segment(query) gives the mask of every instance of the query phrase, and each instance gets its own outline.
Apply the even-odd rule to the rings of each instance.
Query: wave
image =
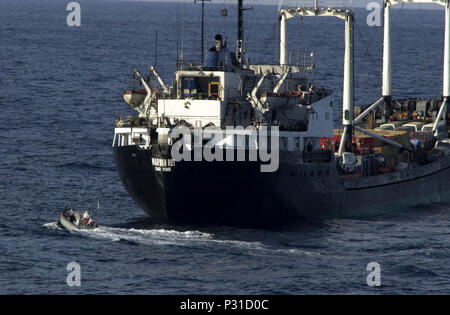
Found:
[[[63,230],[62,228],[58,226],[58,222],[50,222],[43,225],[43,226],[49,229],[56,230]]]
[[[143,230],[131,228],[129,229],[101,226],[97,229],[93,230],[78,230],[73,232],[85,236],[97,239],[114,241],[112,242],[125,241],[146,245],[174,245],[178,246],[180,245],[191,246],[197,244],[203,245],[215,240],[213,234],[197,231],[181,231],[161,229],[155,229]]]
[[[276,251],[282,254],[297,255],[304,256],[304,255],[312,257],[321,256],[322,254],[318,252],[295,248],[290,248],[292,249],[279,249]]]
[[[116,171],[116,169],[115,168],[110,166],[100,165],[92,163],[73,161],[74,162],[70,162],[57,165],[56,167],[61,168],[79,169],[83,169],[88,170],[88,169],[103,170]]]

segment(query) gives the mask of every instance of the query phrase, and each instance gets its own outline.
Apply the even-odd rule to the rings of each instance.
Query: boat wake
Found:
[[[62,228],[58,226],[58,222],[50,222],[43,225],[43,226],[49,229],[58,230],[63,230]]]
[[[74,233],[100,240],[109,240],[114,242],[123,241],[133,242],[135,243],[147,245],[189,245],[187,244],[206,242],[214,237],[212,234],[195,231],[187,231],[183,232],[174,230],[156,229],[143,230],[131,228],[131,229],[107,227],[105,226],[100,226],[99,228],[92,230],[79,230],[73,231]]]
[[[264,244],[258,241],[250,241],[231,239],[224,239],[214,234],[195,230],[183,231],[179,231],[172,229],[153,229],[117,228],[105,226],[99,226],[98,228],[90,230],[76,230],[70,231],[70,233],[99,240],[115,242],[128,242],[141,245],[152,246],[179,246],[193,248],[202,248],[200,249],[210,248],[241,252],[252,255],[264,255],[283,254],[287,255],[316,256],[320,255],[320,253],[300,248],[280,248],[280,246]],[[45,228],[62,230],[57,226],[57,222],[53,222],[44,224]]]

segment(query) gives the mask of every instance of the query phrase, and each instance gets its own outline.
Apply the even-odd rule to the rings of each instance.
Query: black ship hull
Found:
[[[450,200],[450,158],[443,159],[418,168],[412,171],[398,172],[359,179],[343,179],[338,173],[333,159],[326,163],[299,163],[301,152],[282,152],[278,171],[271,173],[261,173],[260,162],[228,162],[184,161],[171,164],[169,146],[154,145],[151,149],[142,149],[136,146],[114,146],[114,155],[121,181],[132,199],[153,219],[157,221],[194,224],[207,224],[230,225],[248,227],[272,227],[297,218],[314,217],[360,217],[401,210],[416,205]]]

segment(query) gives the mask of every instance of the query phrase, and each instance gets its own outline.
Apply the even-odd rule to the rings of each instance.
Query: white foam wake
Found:
[[[86,236],[98,239],[116,241],[114,242],[123,240],[148,245],[181,245],[193,242],[203,242],[211,239],[215,236],[211,234],[198,231],[185,231],[183,232],[174,230],[156,229],[145,230],[133,229],[114,228],[102,226],[93,230],[78,230],[73,233],[79,233]]]
[[[58,226],[58,222],[50,222],[43,225],[43,226],[49,229],[61,230],[63,229]]]
[[[321,254],[297,248],[277,248],[277,246],[269,246],[257,241],[250,241],[227,239],[221,239],[210,233],[194,230],[182,231],[163,229],[147,229],[149,230],[117,228],[101,226],[93,230],[77,230],[70,232],[78,235],[95,239],[114,242],[125,241],[150,246],[172,246],[199,247],[203,248],[207,247],[216,248],[216,249],[221,247],[225,250],[235,250],[247,253],[247,254],[256,255],[289,255],[315,256]],[[57,226],[57,222],[52,222],[43,225],[50,229],[62,229]]]

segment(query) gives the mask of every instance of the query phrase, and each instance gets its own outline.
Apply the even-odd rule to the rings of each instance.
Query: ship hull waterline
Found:
[[[359,181],[342,179],[337,172],[334,161],[323,163],[298,164],[298,153],[284,152],[277,171],[272,173],[263,173],[260,169],[260,162],[229,162],[185,161],[177,162],[172,166],[164,167],[153,165],[154,159],[170,160],[169,149],[160,150],[158,145],[150,149],[142,149],[136,146],[115,146],[113,150],[118,172],[123,185],[136,204],[146,212],[154,221],[194,224],[230,225],[247,227],[269,227],[284,224],[294,219],[309,218],[364,217],[399,211],[423,204],[450,201],[450,157],[420,167],[412,171],[373,176],[364,183],[364,178]],[[376,176],[379,181],[372,181]]]

